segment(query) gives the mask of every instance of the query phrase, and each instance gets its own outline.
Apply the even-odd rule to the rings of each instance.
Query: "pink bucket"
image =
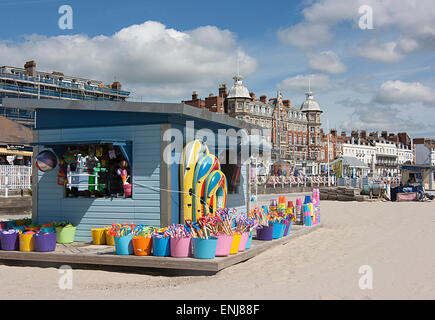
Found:
[[[249,233],[245,232],[243,233],[242,234],[240,242],[238,251],[240,252],[245,251],[246,247],[249,237]]]
[[[191,250],[191,238],[189,237],[187,238],[170,238],[170,255],[171,257],[180,258],[186,258],[190,256]]]
[[[231,235],[222,234],[217,236],[218,239],[217,244],[215,256],[228,256],[230,253],[231,247],[233,240],[233,236]]]

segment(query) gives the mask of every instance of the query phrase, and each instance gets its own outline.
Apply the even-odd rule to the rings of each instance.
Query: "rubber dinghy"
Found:
[[[220,165],[218,159],[213,154],[208,154],[198,161],[195,170],[193,186],[193,193],[194,197],[193,202],[193,216],[192,220],[195,221],[200,217],[204,215],[204,208],[201,202],[204,196],[205,185],[207,177],[215,170],[220,170]]]
[[[225,176],[223,172],[219,170],[215,170],[207,178],[204,193],[204,214],[212,213],[214,215],[217,209],[226,208],[227,192],[227,181]]]
[[[182,184],[183,198],[183,214],[185,220],[192,219],[193,207],[193,182],[195,170],[195,167],[198,161],[209,153],[208,147],[205,143],[198,140],[193,140],[187,143],[182,154],[180,173],[182,176],[183,186]]]

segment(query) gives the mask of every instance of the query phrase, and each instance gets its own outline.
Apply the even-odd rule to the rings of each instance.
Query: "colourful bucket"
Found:
[[[106,244],[106,229],[104,228],[93,228],[95,229],[91,229],[91,232],[94,246],[95,245],[102,245]]]
[[[67,243],[71,243],[74,242],[76,227],[74,226],[69,226],[65,227],[56,227],[57,239],[57,243],[63,244]]]
[[[25,230],[25,226],[14,226],[13,228],[14,230],[18,230],[22,232],[26,231]]]
[[[7,222],[6,221],[4,222],[0,222],[0,230],[4,230],[7,229]]]
[[[44,252],[55,251],[56,247],[56,241],[57,237],[56,233],[38,233],[34,235],[34,237],[35,251],[40,252]]]
[[[304,215],[304,224],[307,226],[312,226],[312,220],[310,215],[306,215],[305,217]]]
[[[42,233],[56,233],[56,230],[54,226],[50,226],[52,227],[41,227],[40,230]]]
[[[152,245],[152,237],[136,236],[132,238],[133,247],[134,251],[134,255],[141,256],[146,256],[151,255]]]
[[[237,254],[239,249],[241,239],[242,235],[240,234],[235,233],[233,237],[233,240],[230,252],[230,254]]]
[[[6,233],[6,231],[2,231],[4,232],[0,232],[0,237],[1,249],[3,250],[10,251],[14,251],[19,249],[19,233],[17,232],[10,233]]]
[[[215,256],[228,256],[230,253],[233,240],[233,235],[221,234],[222,235],[218,235],[217,238],[218,239],[217,244]]]
[[[109,234],[108,232],[109,228],[107,227],[104,229],[106,230],[105,234],[106,238],[106,244],[110,246],[115,246],[114,236]]]
[[[160,238],[156,237],[153,237],[153,255],[156,256],[164,256],[162,257],[170,256],[170,238],[168,237],[164,237]]]
[[[16,226],[16,222],[13,220],[11,221],[6,221],[6,228],[4,228],[8,230],[10,229],[14,229],[12,228]]]
[[[250,249],[252,242],[253,235],[253,231],[251,231],[249,235],[245,250],[246,250]]]
[[[171,257],[180,258],[186,258],[190,256],[191,250],[191,240],[190,236],[185,238],[170,238],[170,253]]]
[[[194,238],[193,239],[193,254],[195,258],[200,259],[212,259],[215,257],[217,244],[218,240],[216,237],[209,237],[208,239]]]
[[[264,226],[261,228],[257,229],[257,237],[256,235],[257,240],[264,240],[268,241],[273,239],[274,224],[269,224],[269,226]]]
[[[33,239],[34,233],[30,233],[32,234],[20,234],[19,237],[19,250],[22,251],[26,252],[30,252],[35,250],[34,237]]]
[[[249,238],[249,233],[247,232],[246,232],[242,233],[242,234],[239,246],[238,251],[241,252],[245,251],[247,243]]]
[[[291,221],[287,224],[286,225],[283,236],[287,236],[290,232],[292,224],[293,221]]]
[[[132,241],[133,235],[125,235],[127,236],[118,237],[114,237],[115,246],[115,250],[117,255],[132,255],[134,252],[134,250]]]
[[[284,223],[280,223],[274,222],[273,233],[273,239],[278,239],[282,237],[284,233],[285,229],[285,225]]]

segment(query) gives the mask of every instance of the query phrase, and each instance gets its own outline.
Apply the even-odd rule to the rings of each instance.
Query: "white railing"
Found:
[[[336,182],[336,178],[330,175],[328,184],[328,177],[320,176],[303,176],[296,177],[292,176],[288,177],[280,176],[269,176],[265,187],[279,188],[280,187],[284,188],[285,187],[300,187],[304,186],[315,187],[326,186],[330,185],[331,186],[335,186]]]
[[[31,189],[32,184],[31,182],[32,172],[32,168],[27,166],[0,165],[0,189],[5,190],[6,197],[8,194],[8,190]]]

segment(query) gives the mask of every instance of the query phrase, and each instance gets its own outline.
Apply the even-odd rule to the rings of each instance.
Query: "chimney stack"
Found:
[[[366,139],[367,136],[366,131],[367,130],[361,130],[360,137],[364,139]]]
[[[260,101],[265,104],[267,103],[267,96],[265,95],[261,95],[260,97]]]
[[[256,97],[254,92],[250,92],[250,96],[252,100],[252,101],[256,101]]]
[[[193,91],[192,96],[192,100],[197,100],[198,99],[198,95],[197,91]]]
[[[346,131],[342,131],[341,134],[342,137],[346,137]]]
[[[31,61],[27,61],[24,66],[25,70],[26,70],[26,74],[29,76],[34,77],[36,76],[36,64],[33,60]]]
[[[290,100],[284,100],[282,101],[284,106],[286,107],[290,107]]]
[[[388,137],[388,132],[387,131],[383,131],[382,130],[381,135],[384,139],[387,139]]]
[[[111,86],[111,87],[113,90],[117,90],[120,91],[122,86],[121,87],[121,83],[116,81],[117,82],[113,82]]]
[[[227,97],[227,88],[226,84],[221,84],[219,87],[219,96],[224,99]]]

